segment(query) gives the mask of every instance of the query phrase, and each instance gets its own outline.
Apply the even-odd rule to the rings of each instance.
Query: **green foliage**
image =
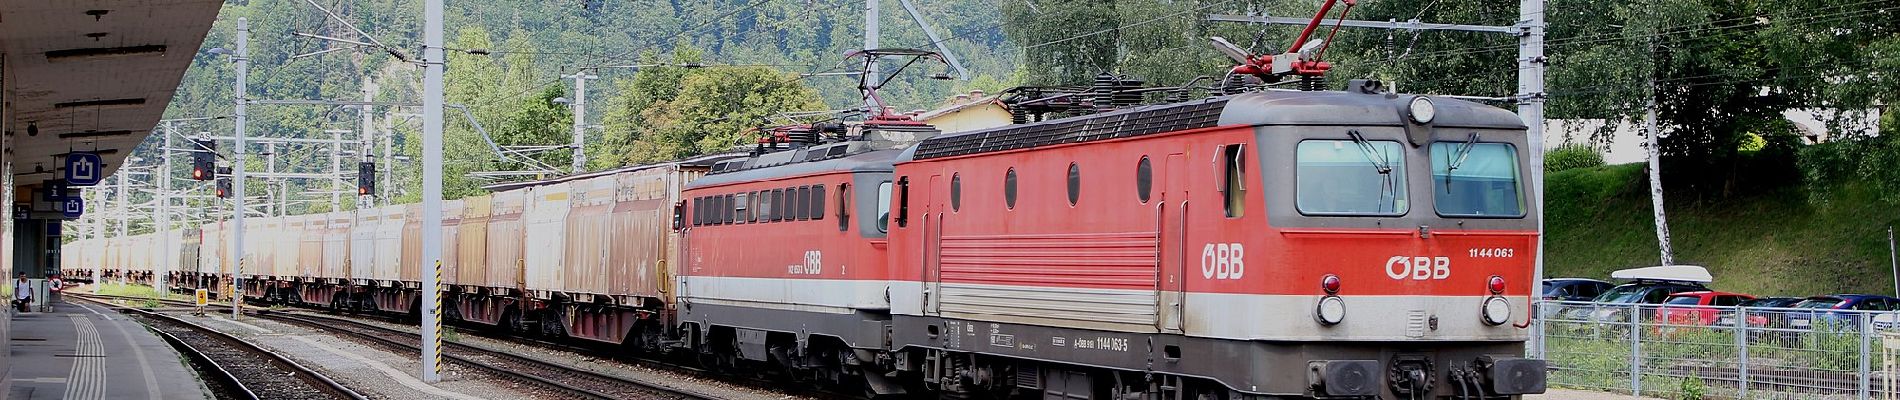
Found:
[[[1802,149],[1799,160],[1800,171],[1811,201],[1818,204],[1827,204],[1843,189],[1855,184],[1872,188],[1877,200],[1887,205],[1900,204],[1900,138],[1892,134],[1873,137],[1845,140],[1814,145]]]
[[[1567,144],[1546,152],[1544,160],[1544,169],[1548,173],[1580,168],[1588,168],[1601,166],[1605,163],[1601,153],[1594,148],[1587,145]]]
[[[642,89],[620,93],[611,99],[604,120],[607,131],[597,165],[604,167],[652,162],[726,151],[755,139],[749,129],[783,123],[779,115],[786,112],[822,110],[824,105],[815,91],[807,87],[795,76],[760,67],[685,68],[677,67],[645,67],[620,86]],[[686,51],[675,55],[674,64],[697,62],[698,52]]]
[[[1708,389],[1706,383],[1699,377],[1692,376],[1682,378],[1681,382],[1678,388],[1676,399],[1681,400],[1702,400],[1707,394]]]
[[[1717,200],[1699,199],[1672,184],[1665,198],[1677,263],[1707,266],[1716,277],[1715,288],[1757,295],[1804,296],[1825,293],[1891,291],[1885,230],[1900,220],[1880,198],[1891,192],[1870,182],[1846,180],[1833,187],[1829,203],[1811,203],[1802,185],[1779,185],[1775,188],[1743,192]],[[1548,276],[1606,279],[1616,269],[1656,265],[1658,255],[1645,170],[1641,163],[1551,172],[1546,177],[1546,267]],[[1747,162],[1738,167],[1745,170],[1760,168]],[[1665,158],[1664,172],[1677,167]]]

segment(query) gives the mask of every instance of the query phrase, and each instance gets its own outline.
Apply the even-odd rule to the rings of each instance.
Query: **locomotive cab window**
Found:
[[[1406,214],[1408,206],[1404,156],[1405,146],[1397,141],[1368,141],[1356,131],[1352,131],[1350,140],[1304,140],[1296,148],[1296,205],[1299,212],[1309,215],[1337,215],[1396,216]]]
[[[1520,217],[1524,215],[1523,201],[1519,188],[1519,173],[1515,147],[1507,143],[1479,143],[1475,132],[1470,140],[1458,142],[1434,142],[1431,147],[1434,208],[1440,215],[1464,217]]]
[[[1246,183],[1244,163],[1245,159],[1244,144],[1234,144],[1223,147],[1221,158],[1223,169],[1221,188],[1225,213],[1227,218],[1236,218],[1244,216],[1244,212],[1246,193]]]

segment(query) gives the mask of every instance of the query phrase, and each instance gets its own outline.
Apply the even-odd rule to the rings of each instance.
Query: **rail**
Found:
[[[366,400],[367,398],[328,376],[298,363],[288,357],[232,335],[179,318],[156,311],[118,305],[100,300],[100,298],[143,299],[126,297],[89,295],[78,293],[68,293],[69,297],[93,302],[123,313],[133,313],[149,319],[160,320],[212,338],[237,348],[245,352],[261,356],[271,364],[282,370],[289,371],[329,397],[357,400]],[[229,368],[214,359],[207,352],[163,329],[152,329],[163,339],[182,352],[207,371],[214,372],[213,378],[228,386],[236,394],[248,399],[272,398],[261,395]]]

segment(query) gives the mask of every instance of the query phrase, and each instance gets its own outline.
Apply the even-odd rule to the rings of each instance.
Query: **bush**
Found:
[[[1587,145],[1571,144],[1566,144],[1545,153],[1544,166],[1546,173],[1582,168],[1587,168],[1601,166],[1605,164],[1603,157],[1597,150]]]

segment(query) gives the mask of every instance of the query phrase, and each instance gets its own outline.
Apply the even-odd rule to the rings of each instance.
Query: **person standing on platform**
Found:
[[[24,313],[29,311],[29,307],[31,300],[31,286],[24,272],[18,274],[14,288],[15,296],[14,305],[17,311]]]

